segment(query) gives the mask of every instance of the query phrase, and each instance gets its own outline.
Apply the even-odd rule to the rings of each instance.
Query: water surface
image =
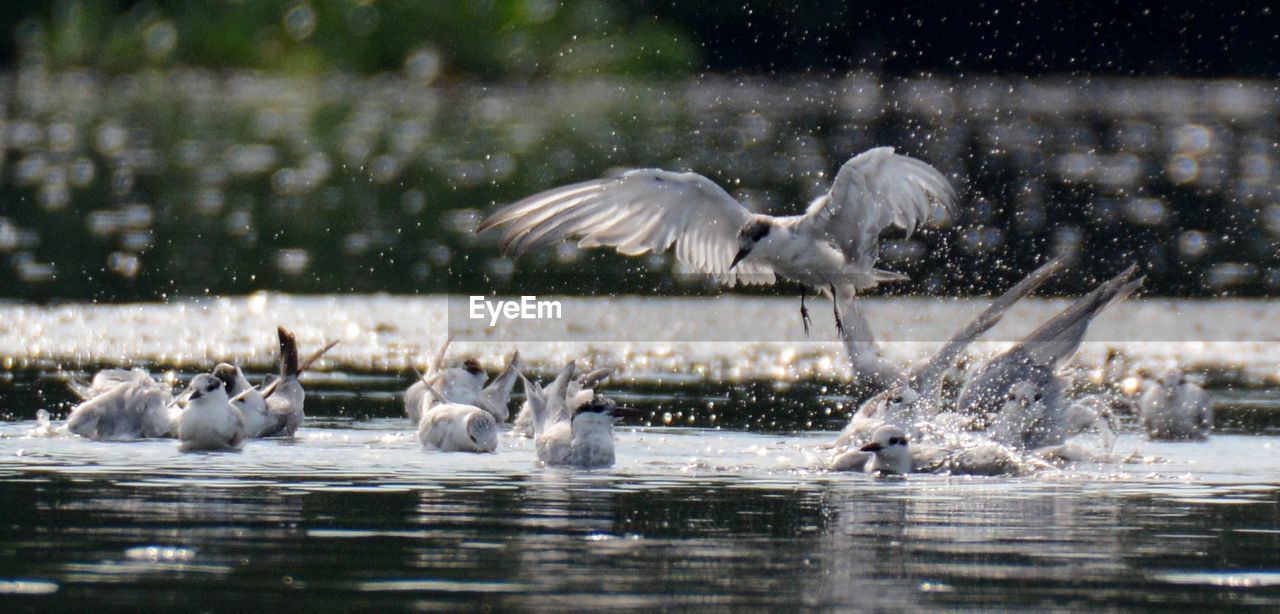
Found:
[[[9,528],[0,544],[0,588],[13,603],[31,607],[194,607],[207,608],[433,606],[558,608],[760,606],[918,607],[922,606],[1075,607],[1104,600],[1114,605],[1280,606],[1280,457],[1277,437],[1220,434],[1207,443],[1150,444],[1135,436],[1121,437],[1116,452],[1140,457],[1129,463],[1087,464],[1020,478],[917,476],[889,478],[813,471],[805,451],[835,436],[829,432],[774,434],[683,428],[619,428],[619,463],[609,470],[579,471],[538,467],[529,440],[505,439],[496,455],[423,453],[402,419],[382,419],[304,427],[296,441],[251,441],[241,453],[182,455],[171,441],[96,443],[65,437],[31,437],[29,421],[0,426],[0,521]]]
[[[985,478],[921,475],[891,478],[822,472],[816,460],[867,391],[851,388],[841,348],[823,321],[815,322],[815,340],[751,341],[750,335],[798,327],[791,299],[612,299],[634,330],[664,332],[663,322],[717,330],[744,340],[683,342],[675,329],[666,340],[603,340],[593,328],[563,327],[564,341],[514,340],[477,327],[451,356],[477,355],[490,369],[518,348],[535,378],[544,378],[568,358],[621,370],[604,389],[646,415],[618,428],[618,465],[594,472],[538,467],[530,441],[506,438],[495,455],[424,453],[403,415],[399,393],[413,380],[407,365],[429,353],[451,327],[443,298],[259,295],[157,305],[0,305],[0,497],[0,599],[19,608],[197,608],[202,609],[480,607],[533,609],[815,607],[854,608],[1084,608],[1096,603],[1138,607],[1280,607],[1280,399],[1274,379],[1278,342],[1254,323],[1274,309],[1270,302],[1130,302],[1103,316],[1071,368],[1080,394],[1146,375],[1172,359],[1190,367],[1210,387],[1220,429],[1205,443],[1150,443],[1121,415],[1122,433],[1108,462],[1075,464],[1026,476]],[[102,366],[145,366],[178,386],[219,359],[243,362],[255,380],[272,368],[276,323],[295,325],[305,351],[335,337],[343,342],[304,379],[309,420],[294,440],[250,441],[239,454],[180,454],[174,441],[103,443],[40,432],[34,419],[41,408],[61,419],[74,402],[65,382]],[[982,302],[893,299],[866,303],[893,360],[919,360]],[[1055,301],[1031,301],[1015,310],[972,359],[997,350],[1061,306]],[[1217,325],[1218,341],[1204,342],[1184,332],[1188,317]],[[1133,322],[1165,331],[1164,340],[1134,340]],[[752,318],[726,319],[723,306]]]

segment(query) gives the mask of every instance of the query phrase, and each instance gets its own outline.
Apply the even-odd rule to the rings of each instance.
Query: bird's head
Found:
[[[1182,385],[1186,382],[1186,377],[1182,370],[1175,366],[1173,366],[1164,370],[1157,379],[1160,384],[1167,387],[1174,387]]]
[[[205,397],[217,395],[219,392],[225,400],[225,391],[223,381],[213,375],[207,374],[201,374],[194,377],[188,388],[189,392],[187,396],[187,400],[192,402]]]
[[[1005,397],[1004,402],[1006,407],[1011,405],[1021,409],[1029,408],[1043,400],[1043,392],[1040,387],[1029,381],[1020,381],[1013,384],[1009,389]]]
[[[644,412],[631,408],[617,405],[615,401],[601,394],[595,394],[590,401],[576,408],[573,418],[574,423],[582,422],[587,423],[612,423],[614,418],[629,416],[643,416]]]
[[[886,401],[888,407],[894,410],[905,410],[919,399],[919,394],[912,388],[908,386],[900,386],[891,390],[887,396]]]
[[[919,394],[910,386],[903,385],[891,388],[882,392],[867,400],[859,409],[859,413],[868,418],[878,419],[890,424],[907,425],[912,421],[911,411],[914,403],[919,399]]]
[[[753,250],[757,244],[768,236],[773,227],[769,219],[759,216],[751,219],[740,231],[738,237],[738,250],[729,267],[733,268]]]
[[[492,451],[496,449],[498,434],[496,420],[487,412],[477,412],[468,418],[466,424],[467,434],[473,446],[479,451]]]
[[[860,449],[865,452],[872,452],[877,460],[874,466],[877,471],[905,474],[911,472],[912,459],[909,447],[909,438],[903,430],[895,426],[885,425],[877,429],[872,436],[872,441]]]
[[[485,373],[482,366],[477,359],[468,357],[462,364],[462,368],[470,374],[474,376],[484,375]]]
[[[223,384],[228,394],[234,394],[238,385],[238,371],[236,367],[228,363],[221,363],[216,365],[212,373],[214,377],[220,380]]]

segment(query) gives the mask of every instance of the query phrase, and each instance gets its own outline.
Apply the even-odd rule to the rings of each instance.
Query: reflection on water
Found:
[[[841,606],[846,607],[974,606],[1041,607],[1105,600],[1126,605],[1280,606],[1277,517],[1280,461],[1275,437],[1218,435],[1208,443],[1150,444],[1125,435],[1116,451],[1161,459],[1137,464],[1090,465],[1023,478],[952,478],[933,476],[887,479],[809,471],[802,449],[830,439],[833,434],[773,435],[685,429],[620,429],[619,465],[611,470],[579,472],[537,468],[529,441],[505,441],[496,456],[422,453],[401,420],[380,420],[345,428],[305,428],[298,442],[252,441],[241,454],[179,455],[173,442],[114,444],[27,436],[31,422],[0,426],[0,522],[9,529],[0,540],[0,584],[11,597],[34,607],[327,607],[523,606],[538,609],[633,607]]]
[[[873,145],[889,145],[929,161],[954,178],[964,202],[946,231],[887,237],[881,263],[914,279],[883,291],[968,294],[1000,288],[1052,251],[1086,255],[1057,289],[1079,291],[1133,258],[1143,263],[1150,289],[1172,295],[1275,294],[1280,282],[1273,255],[1280,232],[1274,83],[1231,80],[1079,79],[993,77],[884,79],[860,72],[826,79],[576,80],[514,86],[463,82],[438,88],[390,74],[366,78],[337,74],[308,78],[190,69],[107,76],[89,72],[48,72],[36,65],[0,77],[4,172],[0,177],[0,295],[112,300],[249,292],[264,287],[300,292],[481,290],[568,294],[630,292],[676,294],[706,291],[705,278],[676,275],[669,255],[637,260],[583,253],[571,244],[533,254],[515,266],[497,256],[497,236],[470,233],[484,210],[550,187],[600,176],[617,167],[653,166],[706,173],[754,208],[795,214],[824,188],[840,163]]]

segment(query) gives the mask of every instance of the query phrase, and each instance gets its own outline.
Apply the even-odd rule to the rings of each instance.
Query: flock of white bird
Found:
[[[509,205],[482,222],[476,232],[507,225],[501,249],[516,255],[566,239],[577,239],[582,247],[611,246],[627,256],[674,249],[677,260],[728,283],[772,283],[779,277],[801,284],[801,319],[807,333],[810,323],[803,295],[813,289],[831,296],[837,326],[857,380],[883,390],[862,404],[835,442],[811,453],[811,459],[830,470],[887,473],[1007,474],[1024,472],[1051,462],[1089,458],[1089,451],[1073,442],[1082,433],[1111,438],[1111,399],[1096,394],[1072,400],[1064,368],[1080,346],[1091,321],[1107,307],[1128,297],[1141,284],[1135,265],[1107,280],[1000,354],[967,371],[960,366],[970,344],[995,325],[1017,301],[1033,292],[1064,267],[1063,259],[1049,261],[999,297],[925,362],[905,371],[885,359],[854,294],[882,282],[905,278],[876,268],[880,234],[893,225],[909,233],[955,211],[955,194],[946,178],[930,165],[881,147],[857,155],[840,169],[829,192],[814,201],[802,216],[779,217],[754,214],[705,176],[648,169],[553,189]],[[492,380],[475,359],[446,367],[447,339],[404,394],[405,410],[424,448],[444,452],[496,452],[501,434],[532,438],[540,463],[590,468],[611,466],[615,461],[613,419],[636,413],[595,390],[613,371],[605,368],[582,373],[570,361],[545,388],[525,378],[517,353]],[[66,431],[101,441],[174,436],[184,451],[236,450],[249,438],[292,437],[302,423],[305,394],[297,377],[334,344],[300,361],[294,336],[280,327],[280,372],[254,388],[238,366],[224,363],[197,377],[178,395],[143,371],[107,370],[71,387],[83,400],[66,419]],[[1139,420],[1154,439],[1203,439],[1211,432],[1214,416],[1206,393],[1175,367],[1150,383],[1138,404]],[[523,383],[524,401],[509,430],[511,396],[517,379]],[[947,394],[947,379],[958,382],[958,394]]]

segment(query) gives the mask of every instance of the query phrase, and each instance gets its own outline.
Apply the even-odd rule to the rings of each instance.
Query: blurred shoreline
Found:
[[[113,76],[87,71],[47,72],[36,66],[0,76],[0,145],[0,297],[38,301],[65,299],[113,302],[249,292],[265,287],[288,292],[501,292],[594,295],[641,291],[663,295],[704,294],[715,290],[705,279],[684,275],[668,255],[631,260],[565,243],[515,263],[497,256],[497,234],[472,235],[472,227],[489,208],[546,188],[642,165],[695,170],[718,181],[752,208],[790,214],[821,192],[844,159],[875,145],[889,145],[934,164],[952,177],[962,195],[961,216],[923,234],[885,237],[881,263],[915,280],[881,291],[925,295],[983,295],[1007,286],[1052,253],[1076,254],[1074,269],[1046,291],[1074,295],[1133,260],[1143,265],[1148,293],[1166,296],[1275,296],[1280,290],[1280,104],[1274,81],[1229,79],[999,77],[882,79],[865,72],[824,78],[711,77],[667,80],[584,78],[506,84],[425,82],[396,74],[281,76],[256,71],[152,70]],[[537,288],[521,280],[538,273]]]
[[[729,296],[706,298],[619,297],[608,299],[561,298],[572,319],[498,325],[451,320],[448,297],[377,295],[307,296],[262,293],[159,304],[92,305],[76,303],[46,306],[0,302],[0,369],[85,369],[108,366],[206,370],[217,361],[233,361],[255,370],[272,371],[276,358],[275,326],[283,324],[296,332],[304,352],[336,339],[341,341],[317,366],[317,372],[411,373],[449,333],[455,336],[451,357],[474,356],[487,365],[499,365],[516,349],[531,372],[548,375],[569,359],[618,369],[623,380],[635,382],[689,381],[849,381],[847,358],[826,309],[814,309],[813,338],[803,337],[794,299]],[[1187,300],[1135,299],[1113,306],[1095,322],[1072,366],[1089,381],[1118,383],[1127,377],[1150,375],[1173,363],[1201,374],[1217,386],[1274,386],[1280,383],[1280,329],[1268,325],[1280,311],[1276,300]],[[987,302],[980,299],[872,298],[864,299],[865,312],[889,359],[902,365],[923,360]],[[970,351],[972,361],[1004,349],[1064,306],[1065,300],[1031,298],[1020,303]]]

